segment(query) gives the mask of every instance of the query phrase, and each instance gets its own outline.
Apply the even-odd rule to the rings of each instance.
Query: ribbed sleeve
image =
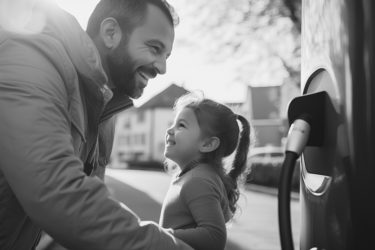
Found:
[[[174,235],[178,238],[189,244],[191,246],[196,250],[219,250],[225,248],[226,240],[227,236],[225,222],[220,200],[220,191],[216,185],[211,181],[200,177],[189,180],[183,187],[181,194],[183,200],[185,204],[189,209],[193,218],[197,225],[196,228],[174,230]]]
[[[224,250],[227,237],[226,227],[225,223],[229,220],[230,216],[228,203],[224,186],[220,179],[210,166],[198,167],[181,178],[176,178],[172,183],[163,205],[160,223],[162,227],[173,229],[173,235],[187,243],[196,250]]]

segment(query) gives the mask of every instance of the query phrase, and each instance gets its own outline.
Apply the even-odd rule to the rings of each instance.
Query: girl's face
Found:
[[[178,112],[173,123],[172,127],[167,130],[166,137],[166,143],[164,155],[165,157],[170,159],[177,163],[180,167],[184,167],[193,160],[200,159],[201,155],[200,150],[201,147],[204,143],[199,125],[197,119],[193,110],[189,108],[185,108]]]

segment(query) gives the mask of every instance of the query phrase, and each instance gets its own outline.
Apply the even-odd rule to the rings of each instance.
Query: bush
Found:
[[[273,166],[272,164],[268,164],[264,165],[262,164],[256,163],[252,164],[250,173],[247,177],[247,183],[251,183],[264,186],[278,188],[281,171],[282,164],[278,164],[277,166]],[[300,178],[300,174],[299,161],[295,167],[292,179],[292,190],[298,192],[299,192]]]
[[[131,168],[150,170],[163,170],[164,172],[164,165],[162,162],[156,161],[127,161],[128,167]]]

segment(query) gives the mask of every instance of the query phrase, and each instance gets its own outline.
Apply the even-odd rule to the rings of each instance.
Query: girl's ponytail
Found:
[[[237,119],[241,122],[242,126],[242,130],[240,134],[239,141],[235,155],[230,172],[228,174],[229,180],[230,178],[231,187],[226,187],[228,196],[230,210],[231,210],[234,215],[238,207],[237,202],[239,198],[240,194],[239,185],[242,185],[245,180],[246,182],[246,175],[247,177],[249,167],[247,165],[247,156],[249,151],[250,143],[250,134],[251,130],[250,125],[246,118],[240,115],[237,115]]]
[[[247,171],[247,156],[249,151],[250,143],[250,125],[246,118],[240,115],[239,114],[237,119],[241,122],[242,126],[242,130],[240,134],[239,142],[233,163],[233,165],[232,169],[229,174],[229,175],[234,182],[237,182],[238,177],[240,177],[243,173]]]

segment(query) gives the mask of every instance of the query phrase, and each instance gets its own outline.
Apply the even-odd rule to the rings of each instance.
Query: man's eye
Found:
[[[160,49],[158,48],[160,47],[155,46],[151,46],[151,48],[155,51],[153,52],[158,53]]]

